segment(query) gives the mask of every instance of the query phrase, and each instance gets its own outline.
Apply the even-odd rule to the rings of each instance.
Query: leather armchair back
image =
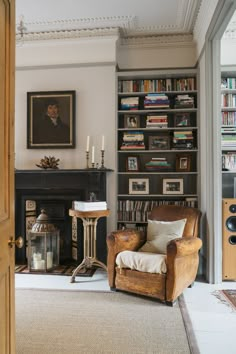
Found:
[[[163,221],[173,221],[182,219],[187,218],[187,221],[184,229],[183,236],[184,237],[197,237],[199,232],[199,224],[201,213],[198,209],[193,208],[183,207],[172,205],[161,205],[163,206],[158,206],[153,208],[149,218],[152,220]]]

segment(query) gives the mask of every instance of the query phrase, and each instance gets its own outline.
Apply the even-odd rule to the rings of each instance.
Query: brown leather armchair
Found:
[[[196,278],[199,261],[199,250],[202,246],[202,242],[198,236],[201,213],[198,209],[194,208],[171,205],[164,205],[153,208],[149,219],[161,221],[174,221],[187,218],[182,237],[169,242],[167,246],[166,264],[167,270],[165,274],[143,272],[126,268],[119,269],[116,264],[116,257],[122,251],[126,250],[137,251],[146,242],[146,235],[142,232],[132,229],[119,230],[111,233],[107,236],[108,256],[108,279],[111,290],[121,290],[152,297],[172,305],[185,288],[190,287]]]

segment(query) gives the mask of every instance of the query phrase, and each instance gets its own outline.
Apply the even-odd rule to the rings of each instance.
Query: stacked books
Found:
[[[177,108],[181,108],[179,109],[186,108],[194,108],[194,97],[190,96],[187,94],[183,95],[177,95],[175,99],[175,103],[174,107]]]
[[[121,99],[121,110],[138,110],[139,106],[139,97],[126,97]]]
[[[145,149],[144,140],[144,136],[143,132],[139,131],[128,131],[123,133],[123,141],[120,149],[122,150],[135,149]]]
[[[166,157],[158,157],[156,158],[151,158],[151,160],[145,164],[145,168],[149,171],[167,171],[171,169],[171,164],[167,161]]]
[[[193,131],[174,131],[173,136],[173,147],[177,149],[189,149],[193,148],[193,142],[194,138],[192,132]]]
[[[93,202],[87,201],[73,201],[73,208],[74,210],[83,211],[90,211],[103,210],[107,210],[107,205],[106,201],[97,201]]]
[[[149,128],[167,128],[168,126],[168,116],[166,115],[147,115],[146,122],[146,127]]]
[[[170,101],[167,95],[163,93],[158,93],[160,94],[154,93],[150,93],[144,97],[144,108],[146,109],[169,108],[170,106]]]
[[[235,148],[236,148],[236,127],[226,127],[221,129],[222,138],[221,141],[222,148],[226,147]]]

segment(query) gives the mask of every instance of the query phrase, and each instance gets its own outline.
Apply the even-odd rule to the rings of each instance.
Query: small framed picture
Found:
[[[124,127],[127,128],[139,128],[140,126],[140,117],[137,115],[124,115]]]
[[[149,136],[149,150],[168,150],[170,147],[170,143],[169,136],[159,135],[161,136]]]
[[[179,178],[175,179],[171,178],[172,179],[165,179],[164,177],[163,182],[163,194],[175,195],[178,194],[183,194],[183,179]]]
[[[147,178],[139,179],[141,178],[133,178],[129,179],[129,194],[149,194],[149,179]]]
[[[176,115],[175,113],[174,120],[174,126],[177,127],[186,127],[191,126],[190,115],[189,113],[177,113]]]
[[[139,158],[136,156],[128,156],[126,162],[126,171],[128,172],[139,171]]]
[[[176,171],[181,172],[189,172],[191,168],[191,156],[188,154],[178,154],[180,155],[176,155]]]

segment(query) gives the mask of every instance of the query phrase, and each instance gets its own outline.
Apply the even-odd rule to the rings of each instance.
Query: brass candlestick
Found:
[[[104,165],[104,156],[105,150],[101,150],[101,165],[100,169],[104,169],[105,168]]]
[[[86,167],[88,170],[89,166],[89,151],[86,151]]]

